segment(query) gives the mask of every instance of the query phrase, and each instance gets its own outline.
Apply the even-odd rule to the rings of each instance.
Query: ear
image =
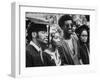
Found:
[[[36,32],[32,32],[32,38],[36,38],[37,34]]]

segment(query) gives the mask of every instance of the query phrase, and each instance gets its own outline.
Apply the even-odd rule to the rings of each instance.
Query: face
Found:
[[[50,42],[53,36],[54,38],[54,36],[57,31],[56,27],[50,27]]]
[[[77,26],[80,26],[82,23],[82,21],[80,17],[82,16],[79,15],[74,15],[73,17],[73,21],[75,21]]]
[[[37,40],[39,41],[47,44],[48,42],[48,36],[46,31],[39,31],[38,34]]]
[[[57,46],[59,46],[60,40],[60,35],[56,28],[52,27],[50,30],[51,38],[49,38],[53,40],[53,43],[53,44]],[[53,39],[52,38],[53,36]]]
[[[50,21],[49,22],[50,24],[54,23],[54,21],[55,17],[53,16],[47,16],[46,19]]]
[[[87,42],[88,36],[88,34],[86,30],[83,30],[80,37],[82,42]]]
[[[63,28],[64,32],[70,34],[72,33],[72,26],[73,28],[72,20],[69,20],[65,21],[65,24]]]
[[[74,26],[73,24],[72,31],[75,32],[76,28],[75,24]]]
[[[60,36],[58,32],[57,32],[54,34],[53,41],[58,42],[60,41]]]

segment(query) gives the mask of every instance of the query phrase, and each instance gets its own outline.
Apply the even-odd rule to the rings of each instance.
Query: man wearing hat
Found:
[[[62,17],[61,15],[61,19],[60,17],[58,24],[59,22],[59,25],[63,31],[64,34],[63,35],[64,38],[62,42],[61,40],[62,48],[62,49],[64,57],[63,60],[64,58],[64,63],[69,65],[73,65],[80,64],[80,62],[78,58],[79,52],[79,48],[77,39],[72,35],[72,31],[73,23],[72,17],[69,15],[63,15]]]
[[[26,67],[31,67],[40,66],[44,66],[44,59],[42,58],[46,55],[43,55],[43,49],[44,49],[48,46],[46,46],[48,41],[47,40],[47,29],[45,24],[40,24],[32,22],[30,26],[29,26],[27,31],[28,33],[28,38],[30,42],[29,43],[26,47]]]

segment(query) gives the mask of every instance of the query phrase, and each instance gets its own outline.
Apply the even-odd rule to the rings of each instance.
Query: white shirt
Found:
[[[72,54],[70,55],[74,55],[74,49],[72,41],[72,38],[68,40],[65,40],[68,44],[70,50]]]
[[[51,60],[52,58],[55,62],[56,66],[60,66],[61,65],[61,61],[60,56],[57,48],[54,52],[49,51],[51,50],[47,50],[43,51],[45,52],[51,56]]]
[[[36,45],[33,41],[30,41],[30,45],[34,46],[34,47],[38,52],[42,49]]]

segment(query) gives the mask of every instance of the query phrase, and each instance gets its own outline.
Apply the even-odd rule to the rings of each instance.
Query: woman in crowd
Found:
[[[79,27],[76,31],[78,35],[79,39],[80,47],[80,58],[83,64],[89,64],[89,51],[90,53],[89,48],[89,30],[88,26],[84,25],[83,25]]]

